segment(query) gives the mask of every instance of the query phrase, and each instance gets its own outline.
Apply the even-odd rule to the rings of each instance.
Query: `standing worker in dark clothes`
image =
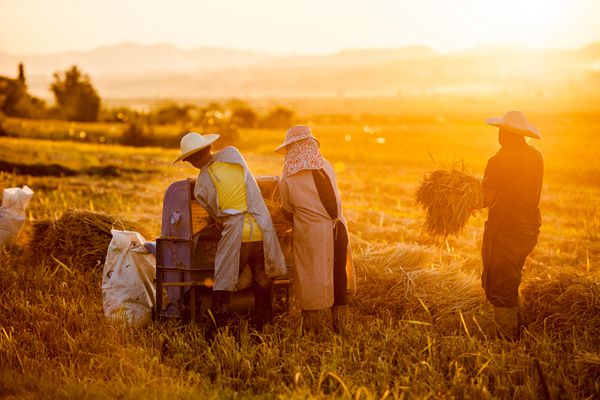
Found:
[[[503,336],[512,339],[518,337],[519,333],[518,311],[519,299],[518,289],[521,282],[521,275],[524,262],[537,243],[541,221],[539,206],[543,175],[543,159],[541,153],[534,147],[527,144],[525,137],[541,138],[537,128],[528,122],[524,114],[518,111],[510,111],[502,117],[495,117],[485,120],[488,124],[499,127],[499,141],[501,148],[487,163],[483,181],[484,207],[489,208],[488,219],[485,224],[482,249],[483,268],[482,283],[487,298],[495,307],[495,319]]]
[[[285,154],[285,161],[280,184],[283,211],[293,220],[294,289],[296,298],[301,308],[305,324],[311,325],[319,319],[318,310],[331,309],[334,330],[339,331],[343,324],[347,301],[347,288],[354,289],[354,275],[351,260],[348,256],[349,252],[347,226],[342,211],[341,202],[333,169],[330,163],[321,156],[317,139],[313,136],[308,126],[294,126],[287,131],[286,140],[275,151],[280,154]]]

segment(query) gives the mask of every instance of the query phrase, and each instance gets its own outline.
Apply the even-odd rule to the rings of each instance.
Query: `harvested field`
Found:
[[[125,173],[135,174],[146,173],[155,173],[156,171],[143,170],[134,168],[121,168],[111,165],[96,167],[89,167],[80,171],[57,164],[28,164],[14,163],[0,160],[0,171],[22,175],[39,176],[70,177],[78,175],[82,175],[104,177],[111,177],[113,178],[121,176]]]
[[[60,163],[80,172],[97,165],[143,169],[144,173],[106,178],[95,174],[55,177],[0,172],[0,187],[29,186],[36,192],[27,213],[28,221],[21,245],[0,251],[0,396],[19,398],[143,397],[156,398],[323,398],[386,399],[416,398],[539,399],[543,377],[551,398],[591,399],[600,397],[598,326],[599,232],[597,223],[599,190],[593,171],[600,170],[598,119],[578,119],[578,115],[542,116],[538,118],[546,136],[537,145],[547,160],[541,207],[543,224],[537,248],[529,257],[523,271],[522,300],[525,328],[523,337],[514,343],[496,339],[492,307],[482,298],[480,248],[485,212],[467,216],[460,229],[437,242],[421,234],[423,211],[415,206],[414,190],[424,175],[435,169],[426,153],[458,155],[481,176],[486,160],[498,149],[494,134],[484,135],[479,119],[465,123],[448,115],[445,123],[380,127],[387,144],[381,145],[359,125],[314,127],[323,153],[337,168],[337,176],[349,227],[358,284],[357,292],[351,296],[347,329],[337,336],[331,330],[303,335],[297,313],[282,314],[260,335],[250,329],[244,316],[211,343],[204,341],[203,327],[160,322],[136,331],[109,324],[102,315],[101,266],[113,227],[140,230],[149,239],[159,236],[164,191],[173,181],[196,176],[198,172],[184,164],[169,166],[176,150],[0,138],[1,158],[17,163],[12,154],[44,164]],[[279,175],[282,161],[271,153],[283,137],[279,130],[250,130],[240,135],[242,152],[255,175]],[[273,214],[280,231],[288,234],[289,228]]]

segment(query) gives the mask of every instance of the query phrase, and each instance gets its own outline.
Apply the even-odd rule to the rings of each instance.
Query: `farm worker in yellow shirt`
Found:
[[[247,264],[250,268],[253,274],[255,306],[255,325],[257,330],[262,330],[263,325],[270,322],[272,318],[271,297],[272,278],[286,273],[286,265],[272,221],[257,184],[240,152],[234,147],[228,146],[215,153],[211,152],[213,143],[219,138],[218,134],[201,135],[195,132],[190,132],[181,139],[181,152],[175,161],[186,161],[200,170],[195,187],[194,194],[197,200],[217,222],[223,226],[223,232],[216,251],[213,295],[210,308],[218,328],[224,324],[228,316],[231,292],[235,291],[242,268]]]

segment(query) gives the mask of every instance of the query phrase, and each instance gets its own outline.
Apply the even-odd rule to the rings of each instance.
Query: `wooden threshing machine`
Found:
[[[194,198],[195,179],[187,179],[172,183],[165,193],[162,218],[161,235],[156,241],[156,308],[153,313],[157,319],[176,317],[182,318],[187,321],[198,322],[210,303],[214,278],[214,263],[217,246],[222,232],[210,219],[207,213]],[[278,312],[287,310],[289,304],[290,288],[290,281],[287,276],[275,278],[272,293],[273,311]],[[264,200],[278,201],[279,197],[279,178],[275,176],[256,177]],[[231,306],[234,311],[247,312],[253,308],[253,293],[251,288],[233,293]],[[291,269],[291,243],[282,243],[287,266]]]

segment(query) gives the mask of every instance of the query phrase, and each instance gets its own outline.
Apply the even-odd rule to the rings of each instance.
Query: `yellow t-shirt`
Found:
[[[226,213],[229,209],[233,213],[241,211],[247,211],[247,198],[243,167],[239,164],[223,162],[214,162],[207,168],[217,192],[218,205],[220,210]],[[242,242],[262,241],[262,233],[260,228],[252,214],[246,214],[244,221],[244,225],[242,235]]]

